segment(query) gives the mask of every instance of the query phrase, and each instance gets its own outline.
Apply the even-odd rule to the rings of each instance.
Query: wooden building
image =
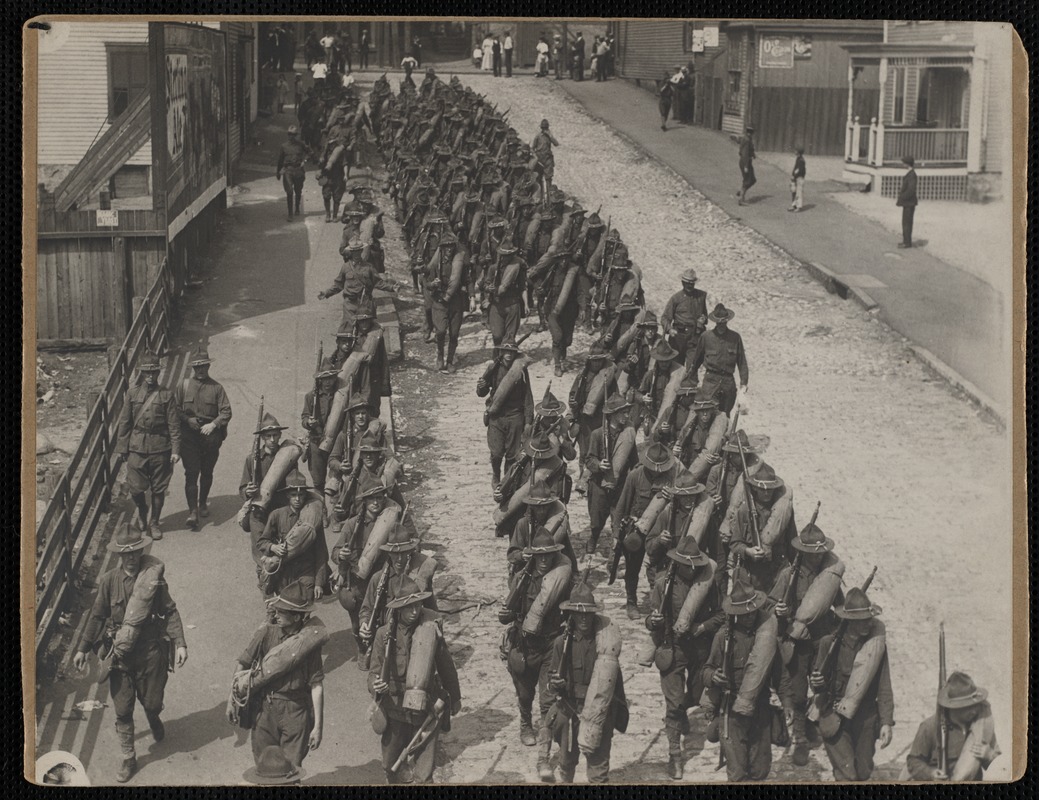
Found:
[[[1006,195],[1011,155],[1011,26],[998,23],[946,21],[920,22],[886,21],[882,43],[845,45],[851,59],[846,76],[847,105],[845,127],[845,177],[872,182],[884,196],[896,197],[906,155],[915,157],[919,196],[924,199],[986,200]],[[860,75],[868,70],[877,73],[880,92],[870,93],[867,107],[860,102]]]

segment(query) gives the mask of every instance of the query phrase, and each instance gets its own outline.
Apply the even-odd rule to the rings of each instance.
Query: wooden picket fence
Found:
[[[167,260],[163,260],[155,280],[138,308],[106,382],[91,411],[81,440],[37,526],[36,539],[35,604],[36,614],[36,658],[39,663],[62,612],[79,586],[79,570],[104,514],[108,509],[119,468],[115,453],[117,424],[136,366],[145,349],[160,354],[168,350],[173,299],[179,294],[180,286]]]

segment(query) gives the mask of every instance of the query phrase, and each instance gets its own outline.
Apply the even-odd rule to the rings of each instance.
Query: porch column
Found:
[[[879,67],[879,97],[877,123],[874,147],[871,147],[872,164],[878,166],[884,164],[883,151],[884,111],[885,110],[888,74],[888,61],[887,57],[881,57]]]
[[[845,154],[845,161],[853,161],[853,152],[857,157],[857,150],[853,143],[854,132],[852,127],[853,121],[853,94],[854,72],[854,62],[853,58],[849,56],[849,60],[847,76],[848,80],[847,120],[846,129]]]
[[[988,64],[987,59],[974,57],[970,66],[966,70],[970,84],[969,93],[969,100],[970,104],[967,125],[968,132],[967,153],[967,173],[974,173],[981,172],[983,168],[982,155],[984,140],[983,132],[984,128],[985,106],[984,89]]]

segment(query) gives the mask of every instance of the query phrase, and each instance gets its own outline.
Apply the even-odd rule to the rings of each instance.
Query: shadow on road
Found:
[[[352,631],[349,628],[333,632],[324,648],[326,656],[323,668],[326,675],[348,662],[352,662],[356,670],[357,648]],[[334,612],[345,614],[336,601]]]
[[[302,785],[346,785],[381,784],[385,782],[385,778],[381,763],[378,759],[373,759],[364,764],[351,766],[344,765],[327,772],[317,773],[305,779]]]
[[[448,761],[454,761],[470,746],[483,744],[493,739],[502,730],[513,722],[513,716],[500,710],[486,707],[465,713],[451,720],[451,730],[442,736],[440,744],[440,755]],[[505,776],[495,775],[495,782]],[[491,778],[491,771],[484,778]]]

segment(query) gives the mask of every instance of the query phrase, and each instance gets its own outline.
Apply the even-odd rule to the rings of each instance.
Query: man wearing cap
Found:
[[[318,182],[321,186],[323,203],[326,213],[325,223],[330,223],[339,217],[339,209],[346,187],[346,171],[349,165],[350,143],[350,134],[346,128],[347,120],[336,122],[329,118],[329,134],[319,166]],[[343,101],[338,108],[345,109],[347,104]]]
[[[697,389],[695,377],[685,374],[675,388],[673,399],[663,404],[651,431],[652,438],[672,447],[675,456],[688,468],[688,463],[677,441],[686,431],[686,427],[694,424],[695,416],[693,405]]]
[[[289,584],[297,582],[317,600],[321,599],[328,581],[328,551],[324,533],[323,514],[319,515],[312,542],[307,546],[297,549],[288,544],[289,534],[300,521],[301,510],[310,503],[320,503],[320,498],[312,492],[303,475],[296,469],[287,475],[284,487],[278,491],[287,496],[287,504],[271,511],[263,531],[257,541],[257,549],[262,556],[278,558],[276,572],[263,574],[267,569],[264,562],[258,565],[258,573],[266,599],[276,594]]]
[[[542,528],[553,532],[553,542],[563,545],[563,554],[571,563],[571,567],[576,575],[577,559],[571,540],[571,529],[566,507],[553,490],[543,480],[536,480],[524,500],[528,511],[517,520],[507,550],[507,558],[510,576],[522,568],[526,562],[526,552],[533,538],[533,533]]]
[[[913,247],[912,236],[915,209],[918,203],[917,192],[917,175],[915,171],[915,161],[912,155],[903,156],[902,162],[907,168],[907,172],[902,176],[896,205],[902,208],[902,224],[903,240],[897,246],[902,249]]]
[[[712,395],[698,388],[693,398],[691,409],[675,436],[673,452],[690,469],[697,480],[704,480],[712,466],[720,463],[722,457],[720,453],[729,424],[728,416],[718,409],[718,400]]]
[[[545,294],[541,287],[541,283],[548,280],[555,260],[549,257],[553,242],[558,241],[564,232],[561,203],[549,208],[545,208],[536,213],[528,226],[524,240],[523,258],[530,267],[527,274],[527,313],[537,308],[539,320],[539,330],[544,330],[547,326],[545,315]]]
[[[402,508],[406,505],[398,482],[403,467],[394,454],[386,448],[384,427],[380,421],[375,420],[368,425],[355,447],[357,458],[358,486],[367,486],[380,482],[386,489],[388,498]],[[352,505],[347,513],[352,516]]]
[[[257,767],[270,746],[279,746],[291,764],[298,768],[309,751],[318,749],[322,741],[324,708],[322,646],[318,645],[302,656],[295,659],[291,666],[264,686],[251,734],[251,748]],[[286,586],[268,603],[274,620],[259,627],[237,661],[234,673],[253,670],[273,648],[300,632],[313,609],[313,596],[299,581]]]
[[[497,409],[484,413],[494,486],[498,486],[501,480],[503,463],[506,471],[511,467],[521,451],[524,430],[529,430],[533,422],[534,406],[529,375],[525,365],[521,366],[519,379],[513,382],[504,397],[498,398],[498,389],[516,361],[519,351],[514,339],[507,338],[499,345],[495,346],[495,359],[478,381],[476,389],[478,397],[488,397],[488,407],[493,403]]]
[[[359,225],[358,237],[364,247],[361,257],[362,261],[370,263],[378,274],[385,273],[385,255],[380,241],[385,234],[385,228],[382,221],[383,213],[375,203],[374,196],[370,187],[359,187],[356,191],[356,197],[365,214]]]
[[[523,294],[526,282],[526,265],[518,255],[518,250],[510,239],[496,240],[498,230],[504,235],[506,225],[503,220],[500,228],[495,221],[489,225],[489,234],[485,240],[483,254],[484,271],[481,283],[484,307],[487,313],[487,323],[491,333],[493,343],[497,346],[507,338],[515,339],[518,332],[522,315]]]
[[[430,783],[436,762],[440,730],[450,730],[450,717],[459,714],[463,705],[457,671],[437,618],[421,605],[432,595],[409,578],[404,578],[387,607],[387,619],[394,616],[397,624],[393,627],[389,621],[378,629],[373,642],[371,667],[368,673],[368,688],[386,725],[381,735],[382,764],[389,785],[405,782],[400,772],[391,769],[419,731],[434,713],[435,702],[441,701],[446,707],[419,751],[413,754],[412,777],[415,783]],[[421,694],[421,709],[416,709],[406,696],[417,693],[407,682],[411,659],[419,657],[429,658],[429,679]],[[433,653],[417,647],[419,629],[424,626],[433,634]],[[389,664],[385,664],[387,655],[387,641],[393,629],[394,635],[389,647]]]
[[[338,537],[331,554],[332,562],[337,565],[339,580],[338,599],[349,615],[353,633],[360,647],[360,609],[371,578],[361,578],[357,571],[357,565],[369,537],[381,513],[390,504],[397,509],[397,514],[401,514],[401,508],[388,499],[386,488],[380,481],[359,485],[358,490],[362,503],[357,514],[344,521],[333,525],[334,533],[338,527]]]
[[[770,543],[763,541],[759,545],[751,518],[751,511],[741,494],[730,506],[719,531],[722,542],[728,545],[730,566],[738,560],[755,590],[770,591],[774,585],[779,571],[786,562],[788,546],[798,534],[792,511],[786,517],[779,535]],[[764,531],[774,513],[787,514],[779,506],[780,492],[784,487],[784,482],[769,464],[763,462],[753,475],[749,475],[749,489],[757,522],[756,529],[759,533]]]
[[[531,142],[531,148],[539,164],[544,182],[543,188],[544,196],[548,196],[552,188],[552,183],[554,175],[554,165],[553,146],[560,146],[558,142],[549,130],[549,123],[547,119],[541,119],[540,129]]]
[[[581,579],[560,608],[568,617],[567,628],[553,642],[548,687],[557,697],[546,727],[560,748],[558,782],[573,783],[581,753],[585,756],[588,783],[599,784],[608,782],[613,731],[626,732],[629,710],[621,670],[615,666],[616,679],[610,692],[601,678],[610,671],[606,666],[611,655],[615,660],[621,649],[620,634],[595,598],[590,586]],[[595,746],[582,742],[581,726],[594,724],[585,720],[586,707],[590,702],[605,718],[595,723],[598,734]],[[547,783],[555,778],[546,759],[539,761],[539,776]],[[615,644],[616,654],[600,655],[600,647],[605,651],[607,643]]]
[[[650,361],[637,387],[640,414],[645,415],[647,434],[652,423],[660,413],[669,385],[676,384],[671,390],[677,394],[677,385],[685,374],[676,360],[678,354],[665,339],[661,337],[649,351]],[[637,365],[629,365],[637,369]]]
[[[359,306],[363,299],[371,298],[374,290],[379,289],[395,293],[399,289],[396,282],[382,278],[371,264],[362,260],[364,245],[360,239],[354,239],[347,245],[347,255],[339,272],[331,287],[318,293],[318,299],[323,300],[342,292],[343,298],[343,322],[352,323],[356,317]]]
[[[431,296],[432,319],[436,337],[437,357],[437,370],[451,375],[457,370],[454,361],[464,312],[468,305],[466,290],[466,256],[458,247],[458,240],[450,234],[440,238],[437,252],[426,266],[425,285]],[[447,350],[445,361],[445,339]]]
[[[754,128],[749,126],[745,130],[745,135],[741,138],[739,148],[739,165],[742,177],[741,189],[737,193],[740,206],[747,205],[747,192],[756,182],[753,161],[756,156],[753,143]]]
[[[714,328],[703,333],[694,349],[688,369],[693,376],[697,376],[702,365],[706,371],[700,384],[704,392],[714,394],[718,399],[720,410],[726,414],[730,413],[741,394],[746,395],[749,371],[741,335],[729,329],[728,323],[736,314],[719,302],[707,317],[716,324]],[[733,375],[738,370],[740,386],[738,393]]]
[[[174,392],[180,421],[181,453],[185,474],[185,493],[189,511],[187,523],[191,530],[197,530],[200,516],[209,517],[207,502],[213,481],[213,473],[232,413],[231,407],[224,388],[209,377],[210,359],[206,348],[201,344],[189,359],[193,374],[182,381]]]
[[[286,428],[280,425],[277,419],[269,412],[264,414],[259,427],[253,434],[260,437],[260,461],[256,464],[254,451],[250,450],[245,459],[239,489],[240,496],[243,501],[250,501],[258,495],[261,483],[272,465],[275,456],[280,448],[282,433]],[[243,525],[251,534],[251,550],[254,560],[259,563],[260,554],[256,547],[259,536],[263,531],[266,524],[266,518],[250,504],[247,518]],[[272,510],[287,504],[288,497],[279,490],[285,486],[284,478],[273,493],[268,513]]]
[[[400,587],[405,580],[414,581],[421,591],[430,593],[423,603],[424,607],[437,611],[436,597],[433,593],[433,578],[438,565],[434,559],[419,552],[419,541],[410,537],[403,525],[397,525],[390,533],[386,543],[380,545],[380,551],[385,553],[383,566],[373,574],[367,586],[359,614],[360,623],[359,636],[368,646],[367,652],[357,660],[360,667],[365,670],[369,667],[371,655],[370,645],[378,628],[387,622],[386,604],[391,598],[401,596]]]
[[[500,508],[494,512],[495,532],[498,537],[511,537],[520,511],[517,493],[523,498],[538,481],[546,483],[548,489],[564,503],[568,500],[571,484],[565,462],[560,456],[560,447],[557,439],[545,431],[539,430],[533,433],[525,444],[523,457],[514,462],[506,472],[501,484],[494,488],[492,496]]]
[[[772,761],[770,685],[779,685],[781,678],[775,653],[776,618],[769,608],[766,594],[737,579],[731,593],[722,597],[722,609],[728,618],[715,634],[707,661],[702,672],[702,681],[705,688],[701,703],[710,722],[707,741],[719,740],[725,760],[729,782],[763,781],[768,777]],[[761,628],[761,641],[771,643],[770,647],[754,647]],[[732,642],[727,652],[727,640]],[[752,660],[752,654],[761,657]]]
[[[553,641],[563,622],[560,604],[568,598],[572,573],[568,560],[562,555],[563,545],[555,542],[545,528],[538,530],[527,551],[528,566],[512,575],[509,581],[510,590],[519,591],[525,581],[526,589],[518,599],[518,611],[504,605],[499,611],[499,623],[512,626],[507,635],[507,665],[516,690],[520,714],[520,738],[525,747],[541,743],[544,753],[539,752],[539,763],[547,760],[549,739],[543,723],[554,699],[548,688]],[[535,734],[532,715],[535,695],[539,705],[539,734]],[[539,606],[536,619],[527,619],[536,602]]]
[[[590,528],[590,536],[587,546],[587,553],[595,552],[601,532],[610,518],[610,514],[627,479],[629,472],[638,462],[638,456],[635,446],[636,432],[630,421],[629,415],[631,403],[615,392],[608,397],[603,406],[603,425],[591,433],[587,454],[583,460],[588,473],[587,494]]]
[[[306,393],[301,418],[301,426],[307,431],[308,443],[308,466],[315,490],[321,495],[324,491],[328,462],[328,454],[320,449],[319,445],[323,437],[328,416],[334,401],[337,384],[338,367],[331,357],[324,357],[315,375],[316,388]]]
[[[126,482],[139,515],[139,526],[142,531],[147,528],[153,540],[162,540],[163,533],[159,523],[167,489],[173,472],[173,465],[180,461],[181,422],[178,416],[178,405],[173,393],[158,384],[160,366],[158,357],[147,350],[142,356],[138,366],[138,383],[130,389],[118,420],[115,450],[120,461],[127,463]]]
[[[607,367],[607,355],[600,342],[593,342],[589,349],[582,371],[573,382],[569,395],[569,409],[566,414],[570,434],[576,443],[579,454],[579,474],[575,488],[582,494],[586,492],[585,461],[589,449],[592,432],[601,427],[603,421],[602,400],[588,404],[590,389],[599,372]]]
[[[748,474],[753,475],[760,469],[763,462],[758,455],[763,449],[760,443],[750,441],[745,432],[740,430],[727,439],[722,449],[720,462],[711,467],[705,481],[706,494],[714,503],[714,509],[703,543],[703,549],[707,552],[718,562],[720,569],[726,570],[728,559],[728,544],[722,541],[720,530],[727,520],[733,493],[742,474],[742,461],[736,441],[738,437],[743,448]]]
[[[818,644],[814,666],[809,682],[815,692],[826,691],[833,700],[833,708],[822,709],[822,715],[835,717],[836,732],[826,735],[824,719],[820,719],[820,731],[824,733],[824,745],[833,769],[834,779],[839,782],[866,781],[872,774],[876,747],[878,740],[882,749],[890,745],[894,723],[894,704],[884,626],[876,617],[881,613],[880,607],[873,604],[861,589],[854,587],[847,592],[844,603],[835,607],[835,613],[847,625],[842,636],[836,633],[823,636]],[[850,687],[853,672],[859,669],[859,655],[867,646],[882,652],[879,659],[868,659],[871,671],[856,709],[848,708],[845,695]],[[838,637],[835,669],[830,687],[821,671],[830,649]]]
[[[682,469],[677,475],[673,486],[666,487],[660,492],[666,503],[663,508],[652,520],[646,518],[640,525],[640,530],[645,534],[646,564],[646,573],[648,582],[651,589],[656,584],[657,578],[668,566],[668,555],[671,548],[686,536],[695,507],[705,498],[703,485],[687,472]]]
[[[624,482],[622,490],[612,511],[612,527],[615,537],[623,538],[623,552],[625,564],[626,613],[631,620],[639,617],[637,592],[640,572],[645,555],[645,540],[636,527],[631,533],[624,535],[625,521],[628,517],[638,519],[658,492],[669,486],[673,485],[677,471],[677,462],[670,450],[660,443],[652,443],[639,456],[639,464],[629,472]]]
[[[305,170],[304,165],[308,155],[311,155],[310,148],[298,138],[298,126],[290,125],[287,132],[288,138],[281,146],[279,151],[276,174],[276,178],[282,180],[285,193],[288,211],[288,219],[291,221],[294,214],[299,216],[303,186],[305,179]]]
[[[187,661],[187,650],[182,621],[165,581],[160,578],[152,596],[147,617],[139,627],[136,640],[124,656],[111,655],[112,663],[108,678],[110,696],[115,715],[115,727],[123,761],[115,780],[124,784],[137,770],[134,740],[134,703],[139,700],[145,712],[155,742],[163,741],[165,730],[160,718],[168,674],[174,668],[170,663],[170,643],[175,648],[174,665],[181,668]],[[106,549],[119,555],[118,565],[100,576],[94,601],[73,659],[74,666],[81,671],[87,667],[87,653],[100,647],[107,650],[115,640],[134,599],[149,588],[136,586],[145,558],[150,568],[162,563],[142,552],[153,540],[124,523],[118,527]]]
[[[630,314],[634,303],[624,302],[619,308],[625,310],[617,315],[617,323],[612,330],[617,336],[613,349],[613,356],[620,369],[618,376],[618,386],[623,391],[639,388],[650,368],[653,350],[658,342],[658,326],[656,314],[649,310],[637,311],[632,316],[631,323],[625,331],[625,317]],[[633,419],[633,425],[640,421],[644,405],[641,397],[635,399],[640,420]]]
[[[668,571],[657,576],[650,595],[651,612],[644,621],[657,650],[654,660],[660,673],[661,688],[665,702],[664,721],[669,753],[668,776],[674,780],[681,780],[684,772],[682,737],[690,734],[688,710],[699,704],[703,692],[702,669],[709,655],[714,636],[724,623],[724,613],[721,609],[722,592],[715,564],[699,549],[693,536],[683,536],[676,546],[666,552]],[[684,632],[675,631],[675,624],[682,612],[694,583],[709,582],[705,595]],[[664,543],[671,541],[673,537],[657,537]],[[675,525],[676,530],[682,530],[682,525]],[[670,595],[666,594],[670,579]]]
[[[792,542],[793,551],[801,554],[796,571],[793,564],[786,565],[780,570],[770,595],[781,630],[780,654],[787,676],[790,697],[783,703],[791,708],[792,714],[788,722],[793,747],[792,760],[796,766],[804,766],[808,763],[809,748],[806,730],[809,678],[821,638],[835,630],[836,620],[831,610],[832,604],[843,605],[844,597],[839,584],[845,568],[833,553],[834,544],[813,521]],[[814,608],[810,614],[804,613],[803,602],[811,589]],[[794,601],[788,605],[788,596]]]
[[[920,724],[907,757],[906,773],[900,778],[921,781],[945,781],[949,780],[980,781],[984,779],[984,771],[1001,752],[992,729],[992,713],[985,689],[978,687],[968,674],[955,670],[939,690],[938,703],[946,719],[945,770],[939,762],[940,739],[941,735],[938,714],[931,715]],[[961,762],[968,762],[966,767]]]
[[[347,420],[342,429],[338,432],[328,459],[328,474],[326,494],[335,494],[341,487],[342,482],[348,480],[347,476],[360,467],[360,443],[371,426],[379,425],[378,421],[372,421],[366,399],[352,394],[347,403],[346,413]],[[342,498],[344,510],[348,516],[352,516],[352,498]]]
[[[540,285],[539,293],[544,295],[543,305],[548,327],[551,333],[556,377],[561,377],[568,348],[572,343],[579,310],[577,286],[578,276],[583,271],[581,253],[584,246],[584,235],[582,230],[584,210],[576,201],[569,211],[565,223],[557,229],[558,237],[553,236],[553,243],[543,257],[553,261]],[[539,263],[532,271],[532,275],[539,270]]]
[[[706,328],[708,316],[706,292],[696,288],[697,276],[695,270],[691,268],[683,272],[681,277],[682,289],[669,299],[661,316],[661,325],[672,346],[678,351],[678,360],[688,366],[687,360],[690,353],[694,352],[700,337]]]
[[[535,415],[533,433],[542,432],[546,433],[552,443],[557,449],[560,456],[567,462],[573,461],[577,456],[577,451],[574,442],[569,435],[569,423],[567,419],[568,410],[567,405],[562,402],[552,393],[550,383],[546,390],[542,401],[535,405]]]

